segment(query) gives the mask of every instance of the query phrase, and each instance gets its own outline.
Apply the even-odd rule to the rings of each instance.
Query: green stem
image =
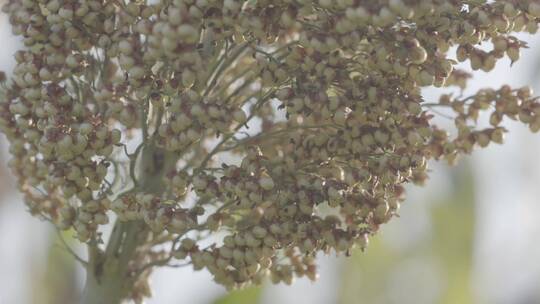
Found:
[[[125,269],[121,269],[118,257],[111,256],[109,257],[105,256],[96,245],[89,245],[89,264],[87,268],[87,279],[81,302],[83,304],[120,304],[127,295],[131,284],[126,279]]]
[[[100,249],[96,243],[88,244],[89,256],[87,270],[87,279],[81,302],[83,304],[119,304],[128,297],[137,279],[129,265],[135,256],[137,249],[147,241],[149,233],[147,226],[142,220],[126,222],[116,221],[108,243],[105,250]],[[167,168],[177,161],[177,157],[157,147],[150,141],[147,146],[143,146],[139,167],[139,184],[136,191],[161,195],[165,188],[163,177]]]

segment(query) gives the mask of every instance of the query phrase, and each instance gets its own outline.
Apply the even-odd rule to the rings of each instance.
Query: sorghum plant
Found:
[[[540,104],[528,88],[485,89],[469,97],[448,93],[435,102],[424,102],[420,89],[432,86],[465,88],[470,73],[456,68],[457,61],[469,61],[472,70],[490,71],[501,57],[517,61],[525,44],[511,34],[515,32],[537,32],[540,13],[538,1],[364,0],[107,0],[8,0],[3,10],[9,14],[14,33],[22,37],[25,48],[15,54],[17,65],[8,81],[3,81],[0,120],[1,129],[10,141],[11,166],[31,213],[53,223],[59,230],[73,230],[77,238],[88,247],[87,281],[82,303],[118,303],[125,299],[140,301],[150,294],[147,280],[154,267],[186,265],[210,271],[216,282],[232,289],[259,282],[269,275],[273,282],[291,283],[294,276],[317,277],[314,259],[318,252],[349,254],[354,245],[365,248],[371,235],[398,213],[406,183],[422,184],[427,178],[427,160],[446,160],[452,164],[460,154],[469,154],[475,147],[502,142],[505,129],[500,124],[505,117],[524,122],[535,132],[540,129]],[[433,107],[448,108],[456,127],[448,131],[433,123]],[[490,115],[490,124],[482,127],[476,122],[483,111]],[[102,228],[114,221],[111,233]]]

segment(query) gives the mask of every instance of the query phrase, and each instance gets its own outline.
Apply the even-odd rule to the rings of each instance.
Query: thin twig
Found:
[[[221,75],[228,67],[232,65],[241,54],[246,50],[250,43],[246,42],[240,45],[239,45],[237,50],[235,50],[231,56],[219,64],[214,74],[210,77],[209,81],[210,81],[203,92],[202,96],[207,96],[217,83]]]
[[[88,266],[88,262],[83,259],[75,253],[73,249],[69,246],[61,234],[60,230],[58,229],[56,229],[56,231],[60,240],[63,245],[64,249],[70,254],[79,262],[83,265],[82,266],[86,267]]]
[[[274,96],[276,89],[271,90],[255,104],[254,108],[246,120],[245,123],[238,126],[229,134],[224,136],[222,140],[209,152],[203,160],[198,168],[194,170],[193,175],[194,176],[201,171],[204,170],[207,164],[215,154],[219,153],[221,146],[227,142],[231,138],[235,135],[237,131],[243,127],[252,119],[256,116],[258,108],[266,101]]]

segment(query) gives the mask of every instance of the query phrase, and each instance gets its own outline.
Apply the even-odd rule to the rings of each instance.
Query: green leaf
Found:
[[[76,262],[69,252],[65,249],[56,233],[51,233],[46,266],[43,273],[35,274],[32,281],[28,283],[31,287],[30,290],[33,290],[33,299],[32,303],[41,304],[70,303],[76,303],[78,296],[76,285]],[[63,232],[62,235],[68,242],[72,240],[67,232]]]
[[[214,304],[255,304],[259,303],[262,291],[262,287],[251,287],[245,289],[234,291],[225,295],[212,303]]]

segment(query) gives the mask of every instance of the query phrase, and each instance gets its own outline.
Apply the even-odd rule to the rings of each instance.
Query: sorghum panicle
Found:
[[[472,70],[491,71],[502,57],[516,62],[526,44],[512,35],[517,32],[537,33],[540,7],[537,1],[495,1],[393,0],[369,1],[347,0],[162,0],[158,1],[48,0],[8,0],[3,10],[9,15],[14,34],[22,36],[25,48],[15,54],[17,65],[7,83],[0,74],[5,92],[0,104],[0,127],[10,141],[11,165],[30,211],[53,222],[60,229],[73,229],[82,242],[101,241],[100,226],[106,225],[113,214],[121,221],[144,221],[151,233],[130,267],[136,270],[151,262],[162,265],[174,259],[187,260],[196,269],[208,269],[217,282],[231,288],[259,282],[269,274],[273,281],[291,283],[295,275],[317,278],[314,258],[319,251],[349,253],[354,246],[366,247],[369,237],[398,213],[407,182],[421,184],[427,179],[427,162],[432,159],[454,162],[458,156],[492,143],[502,143],[505,130],[501,123],[505,117],[524,122],[534,132],[540,130],[540,104],[528,88],[485,89],[468,98],[446,94],[436,103],[424,102],[420,88],[432,86],[465,88],[471,74],[455,67],[458,62],[468,61]],[[162,150],[170,162],[163,175],[165,190],[158,194],[145,192],[136,181],[143,179],[134,168],[146,144]],[[453,134],[433,123],[432,107],[445,107],[453,113],[456,130]],[[490,127],[480,128],[476,123],[481,112],[490,114]],[[198,236],[217,235],[211,246],[200,246]],[[147,293],[143,279],[131,297],[139,298]],[[170,252],[152,247],[174,241]],[[136,150],[127,147],[134,142],[140,143]],[[223,154],[223,164],[214,160]],[[489,41],[492,48],[479,47]]]

